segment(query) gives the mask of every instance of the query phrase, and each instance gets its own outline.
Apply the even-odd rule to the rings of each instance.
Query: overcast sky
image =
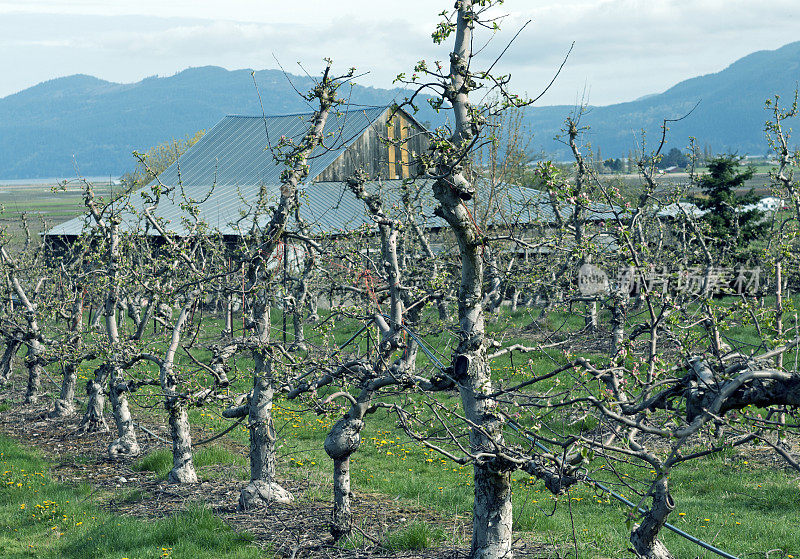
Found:
[[[410,70],[417,59],[447,59],[447,49],[433,45],[429,36],[437,20],[436,12],[452,7],[452,0],[437,2],[429,0],[294,0],[32,0],[0,1],[0,98],[48,79],[82,72],[115,82],[133,82],[152,75],[169,75],[191,66],[216,65],[228,68],[278,68],[278,60],[288,71],[298,73],[297,61],[313,74],[322,67],[322,57],[330,57],[342,68],[353,66],[367,73],[358,83],[389,88],[396,73]],[[776,48],[800,39],[800,2],[796,0],[559,0],[507,0],[501,10],[508,17],[485,53],[497,52],[528,19],[532,20],[498,67],[503,73],[511,73],[515,91],[536,95],[550,79],[574,40],[575,49],[555,86],[549,91],[539,104],[572,104],[586,92],[591,104],[611,104],[662,91],[684,79],[720,70],[752,51]]]

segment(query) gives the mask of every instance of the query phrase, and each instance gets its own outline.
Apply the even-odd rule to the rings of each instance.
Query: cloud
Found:
[[[327,55],[343,66],[370,72],[360,83],[388,88],[397,73],[410,70],[419,58],[447,60],[447,49],[433,46],[429,36],[437,17],[427,0],[409,0],[393,11],[375,9],[378,3],[361,0],[333,3],[321,0],[306,0],[297,3],[229,0],[225,3],[200,0],[142,0],[132,3],[103,0],[77,0],[68,4],[51,0],[28,0],[23,3],[0,0],[0,41],[5,55],[0,64],[5,79],[0,94],[53,77],[53,72],[87,73],[118,81],[131,81],[156,73],[172,73],[189,66],[212,64],[233,68],[276,68],[274,56],[290,71],[296,71],[295,61],[302,61],[310,70]],[[480,62],[489,64],[527,19],[533,19],[499,63],[496,70],[512,74],[515,91],[536,93],[547,84],[574,40],[576,46],[558,81],[542,101],[548,104],[571,103],[588,85],[592,102],[601,104],[627,100],[663,90],[684,78],[720,70],[738,58],[758,49],[773,49],[797,39],[796,27],[800,6],[795,0],[772,0],[766,8],[751,0],[563,0],[549,3],[508,0],[497,13],[508,13],[501,30],[481,55]],[[71,15],[44,12],[70,11]]]
[[[573,40],[576,44],[569,61],[554,88],[542,101],[549,103],[559,103],[574,97],[588,84],[591,88],[593,102],[601,104],[633,99],[644,94],[661,91],[684,79],[721,70],[737,59],[757,50],[776,48],[797,39],[796,22],[800,16],[800,4],[792,0],[777,0],[766,6],[747,0],[695,0],[663,0],[655,3],[633,0],[611,0],[587,2],[565,0],[545,6],[537,5],[514,13],[505,24],[506,28],[519,28],[528,17],[534,20],[517,41],[499,67],[514,74],[516,83],[531,91],[532,83],[546,84]]]
[[[296,36],[296,30],[293,34],[282,33],[280,27],[263,24],[251,24],[221,21],[197,25],[180,25],[156,31],[143,31],[139,30],[120,33],[102,34],[91,39],[93,47],[139,55],[180,57],[187,54],[196,55],[223,55],[231,53],[240,53],[248,49],[261,49],[272,44],[279,44]]]
[[[30,39],[26,40],[22,39],[6,39],[0,38],[0,46],[7,48],[26,48],[33,47],[56,48],[73,48],[79,46],[78,42],[72,39]]]
[[[104,53],[108,56],[134,60],[143,65],[151,61],[163,64],[168,61],[175,63],[175,71],[189,65],[213,64],[233,68],[252,67],[257,68],[276,67],[279,62],[291,72],[298,72],[295,62],[302,61],[312,72],[313,64],[320,63],[324,57],[330,57],[343,67],[356,66],[359,71],[368,73],[361,83],[389,88],[395,75],[412,67],[414,62],[425,55],[430,38],[420,27],[401,19],[376,22],[354,18],[337,18],[322,25],[296,25],[253,23],[225,21],[180,23],[156,29],[141,27],[121,31],[117,29],[93,34],[82,43],[83,50]],[[365,48],[366,38],[363,31],[370,28],[368,39],[369,48]],[[403,37],[403,48],[398,48],[397,37]]]

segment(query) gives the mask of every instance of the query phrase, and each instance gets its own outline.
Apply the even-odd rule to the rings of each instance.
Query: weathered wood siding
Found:
[[[411,120],[405,112],[399,110],[393,117],[391,123],[386,123],[391,110],[388,110],[360,135],[346,151],[321,173],[316,180],[321,182],[334,181],[343,181],[360,168],[367,172],[371,178],[395,179],[415,177],[418,171],[417,157],[428,149],[428,137],[424,130]]]

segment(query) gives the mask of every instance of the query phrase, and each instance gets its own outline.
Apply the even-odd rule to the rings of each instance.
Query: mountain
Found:
[[[113,83],[85,75],[76,75],[50,80],[0,99],[0,179],[43,177],[75,177],[77,168],[81,176],[118,176],[134,167],[133,150],[143,151],[156,144],[209,128],[227,114],[261,114],[261,107],[250,70],[229,71],[218,67],[189,68],[171,77],[151,77],[132,84]],[[287,114],[310,111],[309,105],[293,90],[305,91],[313,87],[310,77],[286,75],[282,71],[265,70],[256,72],[255,76],[266,114]],[[384,105],[396,97],[403,98],[403,91],[355,86],[351,92],[342,88],[341,93],[349,96],[351,104]],[[423,120],[432,116],[423,112],[418,117]]]
[[[773,51],[758,51],[738,60],[722,71],[686,80],[660,94],[646,96],[630,102],[604,106],[587,107],[580,124],[590,126],[586,136],[595,151],[599,148],[603,158],[626,156],[631,149],[641,145],[641,131],[645,129],[647,145],[653,148],[660,141],[662,120],[680,118],[697,106],[686,119],[670,123],[666,146],[686,147],[690,136],[695,137],[700,148],[709,145],[715,153],[727,151],[743,154],[763,154],[769,150],[763,130],[765,121],[771,116],[764,109],[764,101],[780,94],[784,106],[790,105],[800,78],[800,42],[793,42]],[[533,148],[561,158],[568,158],[566,146],[551,139],[563,128],[564,119],[576,109],[572,106],[551,106],[529,109],[526,113],[526,128],[535,133]]]
[[[74,177],[76,165],[82,176],[118,176],[135,166],[131,153],[211,127],[226,114],[262,114],[250,70],[229,71],[218,67],[191,68],[169,77],[152,77],[130,84],[113,83],[82,74],[51,80],[0,99],[0,179],[54,176]],[[788,104],[800,79],[800,41],[773,51],[760,51],[742,58],[720,72],[683,81],[663,93],[646,96],[630,102],[604,106],[587,107],[580,123],[590,126],[586,139],[605,157],[621,157],[640,144],[642,128],[651,147],[660,137],[660,126],[664,118],[679,118],[701,102],[687,118],[670,124],[667,146],[686,146],[691,135],[701,147],[708,145],[716,152],[730,151],[758,154],[768,151],[762,125],[769,115],[763,109],[765,100],[779,93]],[[266,114],[284,114],[311,110],[294,90],[304,91],[312,87],[310,77],[285,75],[282,71],[264,70],[255,74]],[[565,117],[575,110],[572,106],[531,107],[525,112],[526,129],[535,135],[530,149],[559,158],[569,158],[564,145],[552,140],[562,127]],[[355,86],[350,97],[352,104],[381,105],[404,95],[404,91]],[[437,121],[436,114],[427,109],[417,116],[422,121]]]

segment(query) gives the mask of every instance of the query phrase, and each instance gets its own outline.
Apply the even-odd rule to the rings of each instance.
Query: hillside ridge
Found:
[[[135,166],[131,153],[210,127],[227,114],[262,114],[250,69],[229,70],[215,66],[191,67],[170,76],[151,76],[134,83],[117,83],[84,74],[54,78],[0,99],[0,180],[52,176],[75,177],[75,167],[81,175],[120,175]],[[800,40],[774,50],[757,51],[735,61],[722,70],[682,81],[662,92],[611,105],[587,107],[580,124],[590,127],[584,139],[604,157],[622,157],[642,146],[642,130],[647,146],[660,135],[662,120],[682,117],[700,102],[689,117],[671,124],[667,146],[685,147],[692,135],[700,146],[710,146],[713,151],[759,154],[767,151],[762,126],[769,115],[763,110],[765,100],[777,94],[789,103],[800,80]],[[279,70],[258,70],[254,73],[266,115],[308,112],[306,102],[295,92],[309,89],[313,78],[287,74]],[[554,140],[574,105],[531,107],[525,110],[525,131],[534,135],[531,151],[555,158],[569,158],[564,145]],[[347,96],[354,105],[382,105],[404,96],[405,91],[355,85]],[[441,118],[423,104],[418,120],[432,123]]]

